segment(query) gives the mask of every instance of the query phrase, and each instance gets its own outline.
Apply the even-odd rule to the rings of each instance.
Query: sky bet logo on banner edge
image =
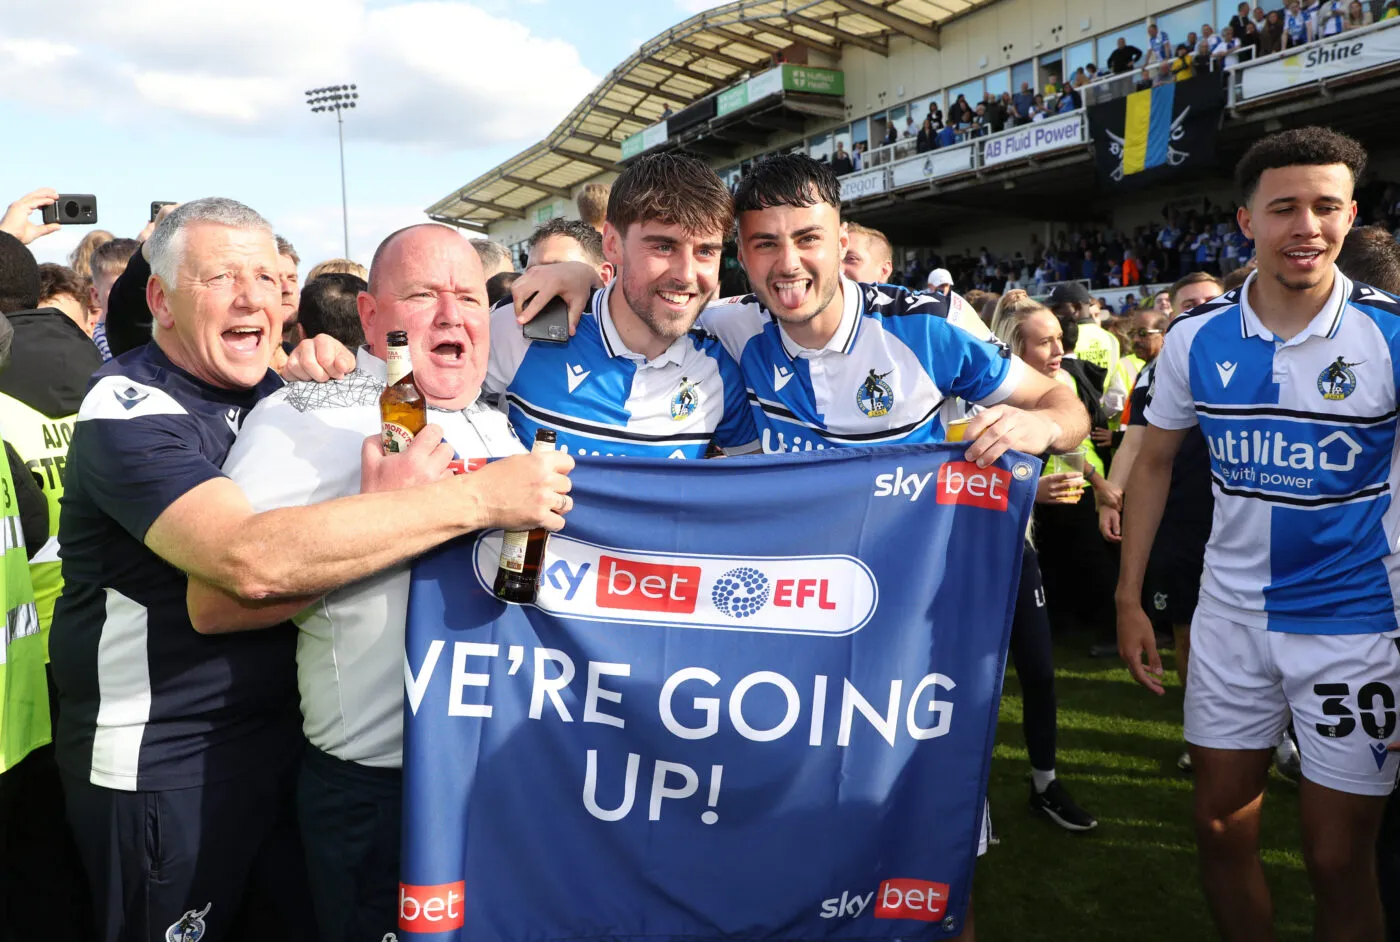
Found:
[[[966,910],[1023,541],[1039,468],[1034,459],[1012,454],[987,470],[962,461],[962,445],[912,445],[837,450],[688,463],[581,458],[572,477],[577,508],[550,543],[537,605],[507,607],[490,596],[500,534],[477,535],[427,555],[414,567],[406,655],[404,851],[399,939],[458,942],[647,937],[657,942],[730,938],[802,940],[943,939],[958,934]]]

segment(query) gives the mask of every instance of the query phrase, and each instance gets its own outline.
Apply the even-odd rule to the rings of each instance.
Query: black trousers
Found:
[[[191,788],[141,792],[110,790],[64,772],[63,781],[69,818],[91,888],[99,942],[158,942],[171,938],[184,942],[304,942],[318,937],[309,905],[304,859],[295,818],[295,762],[273,770],[260,769],[234,779]]]
[[[1023,718],[1022,723],[1031,766],[1035,770],[1048,771],[1055,769],[1057,714],[1051,634],[1037,553],[1029,544],[1023,555],[1021,575],[1010,640],[1010,654],[1022,691]]]
[[[1097,641],[1116,641],[1116,614],[1114,600],[1118,571],[1117,549],[1109,545],[1098,530],[1098,517],[1093,494],[1087,491],[1076,504],[1036,505],[1034,514],[1036,546],[1040,555],[1041,567],[1051,624],[1058,630],[1077,624],[1089,630]]]
[[[398,769],[374,768],[339,759],[309,746],[301,770],[298,792],[299,812],[315,911],[322,930],[321,942],[378,942],[389,933],[397,933],[401,816],[402,772]]]

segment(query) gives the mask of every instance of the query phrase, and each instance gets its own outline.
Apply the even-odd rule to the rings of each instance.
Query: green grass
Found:
[[[1021,726],[1022,699],[1014,671],[1008,671],[988,789],[996,834],[1002,841],[979,862],[974,892],[978,938],[987,942],[1038,940],[1117,940],[1179,942],[1216,938],[1201,891],[1191,824],[1191,779],[1174,765],[1181,750],[1181,696],[1170,652],[1163,655],[1169,686],[1161,699],[1136,685],[1118,659],[1089,659],[1086,642],[1071,639],[1055,645],[1059,723],[1057,773],[1079,803],[1099,818],[1099,828],[1084,835],[1065,831],[1028,809],[1029,767]],[[1265,802],[1261,852],[1274,900],[1279,941],[1310,939],[1311,899],[1300,850],[1296,787],[1273,774]]]

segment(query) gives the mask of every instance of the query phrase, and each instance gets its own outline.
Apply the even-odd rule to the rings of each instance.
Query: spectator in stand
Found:
[[[1354,29],[1374,24],[1373,16],[1368,4],[1364,4],[1359,0],[1352,0],[1347,7],[1345,29]]]
[[[580,218],[585,224],[595,229],[601,234],[611,191],[611,185],[600,183],[589,183],[582,188],[577,196],[576,203]]]
[[[1090,63],[1085,66],[1085,73],[1090,84],[1100,78],[1100,71],[1098,67],[1095,63]]]
[[[1171,58],[1172,47],[1167,33],[1160,31],[1156,23],[1150,23],[1147,29],[1147,55],[1145,65],[1159,64],[1167,61]]]
[[[1031,122],[1044,120],[1047,117],[1048,111],[1042,95],[1035,95],[1033,102],[1030,117]]]
[[[1218,264],[1219,245],[1213,232],[1208,227],[1197,235],[1191,246],[1194,256],[1196,269],[1217,276],[1220,272]]]
[[[1088,82],[1088,78],[1083,67],[1077,67],[1073,75],[1070,84],[1075,88],[1081,88]]]
[[[1279,11],[1273,9],[1267,13],[1264,24],[1260,27],[1256,56],[1271,55],[1281,51],[1284,47],[1284,26],[1282,17]]]
[[[943,114],[936,101],[930,101],[928,109],[927,118],[933,121],[935,128],[941,127],[943,123]]]
[[[1193,61],[1190,49],[1184,44],[1180,44],[1176,47],[1175,55],[1170,64],[1171,72],[1174,80],[1178,82],[1186,81],[1194,77]]]
[[[514,264],[509,251],[502,244],[486,239],[473,239],[469,241],[476,250],[482,266],[485,278],[488,279],[496,274],[515,270]]]
[[[45,263],[38,266],[40,281],[39,308],[53,308],[61,311],[77,324],[90,338],[92,330],[91,310],[89,305],[90,285],[70,268],[52,263]]]
[[[859,142],[855,142],[852,146],[851,153],[852,166],[855,173],[863,169],[863,143]]]
[[[1209,41],[1203,39],[1197,45],[1192,60],[1193,73],[1205,74],[1210,72],[1212,67],[1211,48]]]
[[[892,248],[887,237],[880,231],[852,222],[847,225],[849,238],[847,252],[843,259],[843,272],[847,278],[860,283],[888,284],[893,270]]]
[[[917,133],[917,127],[914,119],[912,115],[907,117],[902,136],[905,139],[912,139],[916,137]]]
[[[330,335],[351,351],[356,351],[366,342],[358,310],[358,295],[369,288],[366,281],[351,273],[328,273],[309,280],[301,293],[299,307],[300,322],[305,336],[309,338],[324,334]]]
[[[973,116],[970,136],[975,137],[984,136],[989,133],[990,125],[986,111],[986,104],[979,103]]]
[[[309,283],[324,274],[339,273],[352,274],[363,280],[367,281],[369,271],[362,265],[349,259],[339,258],[334,258],[319,263],[310,270],[306,277],[306,282]]]
[[[1031,111],[1034,103],[1034,95],[1028,82],[1022,82],[1020,89],[1013,98],[1017,117],[1015,122],[1017,126],[1029,123]]]
[[[1080,267],[1080,277],[1094,285],[1099,284],[1100,270],[1095,254],[1092,250],[1085,250],[1083,260]]]
[[[1141,50],[1134,46],[1129,45],[1125,37],[1118,37],[1115,50],[1108,56],[1107,65],[1110,72],[1115,75],[1125,74],[1132,71],[1142,58],[1143,54]]]
[[[1303,12],[1299,0],[1288,0],[1283,23],[1283,40],[1282,49],[1303,45],[1311,39],[1311,21]]]
[[[1189,31],[1186,37],[1185,43],[1190,50],[1191,48],[1193,55],[1199,44],[1199,39],[1198,34],[1194,31]]]
[[[1257,55],[1257,48],[1260,37],[1260,33],[1253,20],[1250,20],[1246,25],[1242,33],[1237,34],[1239,38],[1242,50],[1252,50],[1251,55]]]
[[[1007,127],[1008,111],[1002,104],[1001,98],[989,92],[985,96],[984,101],[985,109],[991,132],[997,133]]]
[[[1231,26],[1225,26],[1212,52],[1212,69],[1228,68],[1239,63],[1238,52],[1241,47],[1240,41],[1236,36]]]
[[[1347,5],[1346,0],[1323,0],[1314,16],[1315,23],[1314,36],[1326,37],[1340,34],[1346,29],[1347,17]]]
[[[1383,8],[1381,18],[1382,21],[1400,17],[1400,0],[1387,0]]]
[[[1076,102],[1076,96],[1066,93],[1059,97],[1057,109],[1057,114],[1064,114],[1075,110],[1078,106]]]
[[[853,164],[849,154],[846,151],[843,142],[836,142],[835,151],[831,158],[831,171],[838,176],[844,175],[853,172]]]
[[[888,123],[886,130],[881,142],[881,146],[887,146],[896,143],[898,138],[896,129],[892,123]]]
[[[91,258],[96,249],[102,244],[112,241],[115,237],[112,233],[105,230],[93,230],[84,235],[69,257],[69,265],[79,277],[91,280],[92,275]]]
[[[1141,269],[1131,250],[1125,250],[1121,270],[1123,286],[1130,286],[1139,284],[1141,280]]]
[[[1232,17],[1227,25],[1235,31],[1236,36],[1242,35],[1245,30],[1246,25],[1251,22],[1251,7],[1249,3],[1245,2],[1238,3],[1237,13]]]
[[[91,258],[92,272],[92,294],[91,303],[99,312],[92,334],[93,339],[105,360],[110,359],[113,353],[108,343],[106,332],[106,321],[112,289],[118,278],[123,274],[132,258],[140,250],[140,244],[133,239],[114,239],[100,245],[93,253]]]
[[[953,145],[957,143],[958,136],[952,124],[947,124],[937,132],[936,139],[936,147],[945,147]]]
[[[937,146],[937,132],[934,128],[932,118],[926,118],[921,126],[916,143],[916,153],[923,153],[933,149]]]
[[[1213,55],[1217,46],[1221,40],[1219,35],[1210,24],[1203,24],[1201,32],[1201,41],[1205,43],[1210,54]]]

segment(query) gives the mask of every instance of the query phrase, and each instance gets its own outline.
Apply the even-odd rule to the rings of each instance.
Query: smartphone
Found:
[[[90,194],[60,194],[55,203],[42,207],[41,214],[43,223],[48,224],[57,223],[61,225],[92,225],[98,222],[96,197]]]
[[[554,343],[565,344],[569,343],[569,313],[567,304],[561,299],[556,297],[547,303],[536,316],[522,327],[523,336],[527,339]]]
[[[150,222],[156,222],[160,212],[163,207],[168,206],[175,205],[175,201],[152,201],[150,205]]]

